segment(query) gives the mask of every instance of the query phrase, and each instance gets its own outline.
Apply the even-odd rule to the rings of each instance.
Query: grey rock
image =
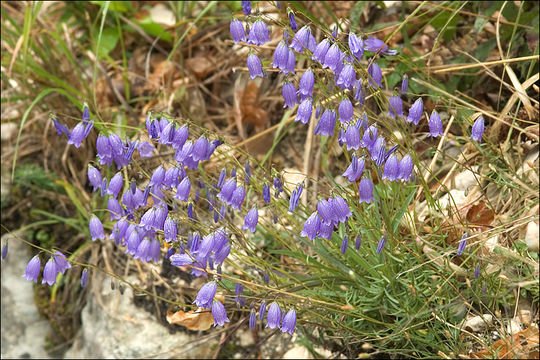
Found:
[[[200,336],[192,333],[177,332],[171,335],[167,328],[160,323],[156,316],[133,304],[133,290],[128,286],[122,295],[118,290],[111,290],[110,279],[99,273],[95,274],[89,280],[88,286],[93,286],[88,296],[88,301],[82,312],[82,328],[76,337],[72,346],[65,354],[65,358],[170,358],[174,357],[189,358],[208,358],[217,344],[218,339],[215,335],[205,339],[207,335]],[[128,278],[127,280],[136,284],[137,278]]]
[[[27,262],[31,259],[31,254],[27,246],[11,234],[7,234],[2,237],[2,243],[7,240],[9,251],[6,259],[2,260],[1,283],[1,358],[49,358],[45,348],[45,337],[51,330],[48,321],[40,318],[34,300],[33,283],[25,280],[22,276],[24,274]]]

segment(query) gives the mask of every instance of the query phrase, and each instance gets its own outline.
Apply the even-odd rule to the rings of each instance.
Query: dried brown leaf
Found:
[[[182,311],[172,312],[168,312],[166,316],[167,321],[171,324],[181,325],[185,327],[189,330],[197,330],[204,331],[209,329],[214,322],[213,317],[209,311],[203,311],[205,310],[195,312],[191,310],[187,312]]]
[[[485,349],[471,354],[471,358],[493,358],[494,355],[501,359],[539,359],[539,329],[535,327],[531,326],[526,329],[519,332],[512,336],[496,341],[489,349]]]

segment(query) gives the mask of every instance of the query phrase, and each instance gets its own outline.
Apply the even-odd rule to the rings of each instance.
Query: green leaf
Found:
[[[117,30],[114,28],[108,28],[104,29],[101,35],[101,41],[99,44],[99,48],[97,52],[99,58],[109,54],[116,46],[119,40],[119,36]],[[98,34],[96,34],[95,42],[97,45],[97,38]]]
[[[141,19],[137,20],[133,18],[131,20],[137,24],[148,34],[154,37],[157,37],[170,43],[172,42],[172,38],[171,34],[167,31],[164,26],[160,24],[153,21],[149,15],[148,17]]]

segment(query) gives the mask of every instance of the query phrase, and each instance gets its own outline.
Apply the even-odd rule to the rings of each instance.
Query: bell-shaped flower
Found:
[[[292,83],[288,82],[283,85],[283,96],[285,103],[284,107],[286,107],[293,108],[297,103],[297,91],[295,87]]]
[[[365,161],[362,159],[360,159],[354,154],[351,160],[351,163],[344,173],[343,172],[342,176],[347,177],[350,182],[355,182],[361,175],[363,171],[365,165]]]
[[[330,70],[335,71],[338,66],[339,62],[341,59],[341,52],[336,42],[329,47],[329,48],[324,57],[324,61],[323,68],[330,68]]]
[[[317,212],[314,212],[306,221],[304,224],[303,231],[299,234],[303,237],[308,237],[308,239],[313,240],[316,236],[319,230],[320,224],[320,219]]]
[[[279,306],[276,302],[273,302],[269,307],[267,315],[267,323],[266,327],[269,327],[270,329],[279,328],[281,327],[281,310]]]
[[[403,113],[402,102],[401,98],[398,96],[392,96],[389,100],[389,109],[388,116],[394,119],[397,117],[403,117]]]
[[[40,259],[38,255],[35,255],[28,263],[25,270],[25,274],[22,276],[28,281],[33,281],[37,284],[37,279],[39,275],[41,268],[41,263]]]
[[[260,45],[264,45],[265,42],[270,41],[268,28],[265,22],[261,20],[257,20],[251,28],[249,33],[248,44],[252,44],[260,46]]]
[[[283,320],[281,330],[284,334],[286,332],[292,335],[293,334],[295,330],[297,317],[295,309],[293,308],[287,312],[283,318]]]
[[[298,108],[296,118],[295,116],[295,121],[299,121],[303,124],[307,124],[309,121],[311,117],[313,108],[312,107],[312,99],[310,98],[305,98],[300,104]]]
[[[369,66],[368,71],[368,76],[369,74],[368,80],[372,88],[377,88],[382,87],[382,82],[381,84],[382,78],[382,72],[380,66],[374,62]]]
[[[374,163],[379,167],[382,165],[385,160],[386,152],[386,143],[383,137],[379,136],[376,140],[370,150],[369,148],[371,158]]]
[[[211,308],[216,293],[217,287],[217,283],[213,281],[203,285],[197,294],[195,301],[193,303],[197,305],[198,307],[203,308]]]
[[[68,144],[73,145],[77,148],[79,148],[81,144],[85,137],[85,127],[83,123],[84,122],[79,122],[74,128],[71,132],[69,139],[67,143]]]
[[[56,283],[56,278],[58,273],[57,268],[56,262],[54,260],[52,256],[47,262],[44,267],[43,274],[42,284],[46,283],[50,286]]]
[[[252,53],[248,54],[247,65],[250,74],[250,78],[253,79],[259,76],[260,77],[264,77],[261,60],[260,60],[258,56]]]
[[[174,196],[175,198],[183,201],[187,201],[188,199],[191,187],[191,183],[190,178],[186,177],[178,184],[176,195]]]
[[[287,67],[288,64],[289,50],[285,42],[281,41],[276,47],[274,54],[273,68],[278,68],[285,73],[287,73],[288,72]]]
[[[433,110],[430,116],[429,121],[428,123],[430,132],[429,137],[434,137],[443,136],[443,126],[442,121],[437,111]]]
[[[356,80],[356,73],[353,66],[350,63],[346,63],[343,67],[336,82],[336,85],[343,89],[350,89],[355,82]]]
[[[354,33],[350,32],[348,38],[348,43],[349,49],[354,56],[358,61],[360,61],[363,55],[364,51],[364,45],[363,40],[357,37]]]
[[[364,41],[364,46],[365,50],[377,53],[378,52],[385,55],[396,55],[397,51],[393,50],[389,50],[387,45],[384,44],[384,41],[369,36],[367,40]]]
[[[250,230],[253,234],[255,232],[258,221],[258,213],[257,208],[253,207],[248,213],[245,217],[244,226],[241,228]]]
[[[386,237],[382,236],[378,244],[376,252],[379,254],[381,253],[386,243]]]
[[[299,85],[299,92],[301,100],[308,98],[313,96],[314,80],[315,82],[313,71],[309,68],[308,68],[301,77]]]
[[[481,116],[479,116],[473,125],[472,128],[470,137],[474,140],[475,140],[481,143],[484,130],[484,118]]]
[[[320,134],[324,136],[329,136],[333,135],[334,130],[336,122],[336,114],[334,110],[327,109],[325,110],[315,128],[314,133],[315,135]]]
[[[360,142],[361,142],[359,129],[354,124],[350,124],[347,128],[346,132],[345,133],[345,140],[347,144],[347,150],[353,149],[357,151],[360,147]]]
[[[319,63],[324,64],[325,58],[328,51],[330,47],[330,43],[328,39],[323,39],[316,47],[313,53],[313,54],[312,58],[317,60]]]
[[[237,43],[240,41],[246,41],[246,38],[244,26],[238,19],[234,19],[230,24],[230,32],[234,42]]]
[[[407,117],[406,121],[415,125],[419,125],[418,124],[423,112],[423,103],[421,98],[418,98],[411,106],[409,110],[409,113]]]
[[[244,200],[246,192],[244,186],[238,186],[234,191],[231,198],[230,203],[231,208],[238,210],[240,209]]]
[[[370,179],[366,177],[362,178],[359,184],[359,201],[362,202],[368,203],[368,204],[374,201],[373,192],[373,185]]]
[[[345,98],[341,100],[341,101],[338,108],[339,118],[339,119],[343,124],[343,122],[347,123],[352,119],[353,115],[353,107],[352,102],[347,98]]]
[[[303,53],[304,47],[309,48],[309,46],[311,31],[308,25],[305,25],[297,32],[292,40],[290,47],[294,49],[294,50],[298,52]]]
[[[102,181],[102,177],[100,171],[94,167],[90,165],[88,167],[87,175],[90,183],[93,187],[93,191],[97,191],[96,190],[101,187]]]
[[[214,321],[214,326],[223,326],[225,323],[230,321],[228,317],[227,318],[226,310],[224,306],[220,301],[216,300],[214,300],[212,306],[211,311]]]
[[[92,238],[92,241],[95,241],[97,239],[103,239],[105,238],[103,226],[100,220],[94,215],[93,215],[89,222],[89,228],[90,234]]]
[[[399,162],[397,158],[394,154],[393,154],[389,156],[385,163],[382,179],[387,179],[391,181],[395,181],[398,179],[399,169]]]
[[[399,163],[398,170],[398,179],[401,179],[405,181],[409,181],[412,173],[413,167],[413,163],[410,155],[406,154]]]
[[[228,203],[230,202],[233,195],[233,193],[236,188],[236,179],[233,177],[226,181],[225,182],[221,188],[221,189],[220,193],[216,196],[223,201],[224,203]]]

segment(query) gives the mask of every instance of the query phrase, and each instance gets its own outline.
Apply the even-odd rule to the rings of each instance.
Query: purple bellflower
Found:
[[[37,279],[39,275],[41,268],[41,263],[40,259],[38,255],[35,255],[28,263],[26,267],[25,274],[22,276],[28,281],[33,281],[37,284]]]
[[[313,109],[312,106],[312,99],[310,98],[305,98],[300,104],[297,110],[297,114],[295,118],[295,121],[299,121],[304,125],[308,123],[311,117]]]
[[[442,121],[437,111],[433,110],[429,119],[428,126],[429,124],[430,134],[427,136],[432,137],[443,136],[443,126]]]
[[[379,254],[381,253],[384,247],[386,242],[386,239],[383,235],[380,240],[378,244],[376,252]]]
[[[289,50],[285,42],[281,41],[276,47],[274,54],[273,68],[278,68],[286,74],[288,73],[288,64]]]
[[[92,238],[92,241],[95,241],[97,239],[103,239],[105,238],[103,226],[101,222],[97,216],[93,215],[89,222],[89,228],[90,234]]]
[[[273,302],[269,307],[267,315],[267,323],[266,327],[267,327],[271,328],[269,329],[280,328],[281,324],[281,311],[279,305],[275,302]]]
[[[319,63],[324,64],[325,58],[328,51],[330,47],[330,43],[328,39],[323,39],[316,47],[313,53],[313,54],[312,58],[318,61]]]
[[[348,38],[348,43],[349,49],[355,58],[359,61],[360,61],[363,55],[364,51],[364,45],[363,40],[357,37],[354,33],[350,32]]]
[[[301,78],[300,80],[299,89],[300,98],[303,100],[307,98],[309,98],[313,96],[314,81],[314,76],[313,71],[309,67],[304,73]]]
[[[368,204],[374,201],[373,192],[373,185],[370,179],[366,177],[362,178],[359,184],[359,201],[362,202],[368,203]]]
[[[348,248],[348,242],[349,244],[348,237],[349,236],[345,236],[342,241],[340,250],[341,252],[341,254],[345,254]]]
[[[203,308],[211,308],[217,288],[217,283],[213,281],[203,285],[199,291],[194,302],[198,307]]]
[[[407,74],[404,74],[403,77],[401,87],[401,93],[404,94],[407,92],[408,86],[408,78]]]
[[[81,287],[86,287],[88,279],[88,269],[86,268],[84,268],[82,272],[81,279]]]
[[[351,89],[356,80],[356,73],[353,66],[349,63],[346,63],[343,67],[336,82],[336,85],[343,89]]]
[[[256,323],[256,313],[255,309],[252,309],[250,315],[249,321],[249,325],[250,329],[254,330]]]
[[[347,123],[352,119],[353,115],[353,107],[352,102],[347,98],[345,98],[341,100],[341,101],[338,108],[339,118],[340,122],[345,123],[343,122]]]
[[[211,312],[214,319],[214,326],[223,326],[225,323],[230,321],[227,316],[225,307],[224,306],[220,301],[216,300],[215,299],[212,305]]]
[[[411,106],[409,110],[409,113],[407,118],[407,122],[412,123],[415,125],[419,125],[418,124],[423,112],[423,103],[421,98],[418,98]]]
[[[266,184],[264,184],[263,187],[263,199],[268,205],[271,201],[271,196],[269,186]]]
[[[304,224],[303,231],[299,234],[303,237],[308,237],[308,239],[313,240],[316,236],[319,230],[321,222],[317,212],[314,212],[306,221]]]
[[[402,102],[401,98],[398,96],[392,96],[389,100],[389,109],[388,116],[390,116],[393,120],[397,117],[403,117],[403,113]]]
[[[55,261],[52,256],[47,262],[44,267],[43,274],[42,284],[46,283],[50,286],[56,283],[56,278],[58,273],[57,270],[57,266]]]
[[[361,246],[362,240],[360,235],[359,234],[356,238],[355,243],[355,249],[358,250],[359,250]]]
[[[290,23],[290,26],[293,31],[296,31],[297,29],[297,24],[295,20],[294,14],[291,10],[288,14]]]
[[[328,68],[334,72],[335,72],[338,66],[341,59],[341,52],[338,47],[336,43],[333,43],[325,54],[323,68]]]
[[[283,318],[283,320],[281,330],[284,334],[286,332],[292,335],[294,333],[296,325],[296,321],[297,317],[296,312],[293,308],[287,312]]]
[[[241,207],[245,197],[246,191],[244,186],[238,186],[234,191],[231,198],[230,204],[231,208],[236,209],[234,210],[239,210]]]
[[[242,0],[241,3],[243,10],[243,11],[245,15],[250,15],[252,10],[251,1],[247,0]]]
[[[93,187],[93,191],[97,191],[96,190],[101,187],[102,181],[102,177],[100,171],[94,167],[90,165],[88,167],[87,175],[90,183]]]
[[[411,156],[408,154],[406,154],[399,163],[398,170],[398,179],[401,179],[405,181],[409,181],[412,173],[413,168],[413,164]]]
[[[349,182],[354,182],[360,177],[362,173],[364,168],[365,162],[363,159],[359,159],[356,155],[357,154],[353,154],[351,161],[351,163],[344,173],[341,175],[348,178]]]
[[[336,122],[336,114],[334,110],[327,109],[325,110],[315,128],[314,133],[315,135],[320,134],[324,136],[329,136],[333,135],[334,130]]]
[[[257,208],[253,207],[248,213],[245,217],[245,221],[243,227],[241,228],[250,230],[253,234],[255,232],[258,221],[258,213]]]
[[[246,37],[245,33],[244,26],[238,19],[234,19],[230,24],[230,30],[231,36],[232,36],[235,43],[237,43],[240,41],[246,41]]]
[[[385,163],[382,179],[387,179],[391,181],[395,181],[398,179],[399,171],[399,162],[397,158],[394,154],[393,154],[389,156]]]
[[[259,76],[260,77],[264,77],[261,60],[260,60],[258,56],[252,53],[250,53],[247,60],[247,66],[250,74],[250,78],[253,79]]]
[[[396,55],[397,51],[393,50],[389,50],[387,45],[384,44],[384,41],[369,36],[367,40],[364,41],[365,49],[365,50],[377,53],[378,52],[385,55]]]
[[[345,140],[347,144],[347,150],[353,149],[358,150],[360,146],[361,141],[360,137],[360,133],[358,127],[354,124],[349,124],[345,133]]]
[[[83,123],[84,122],[79,122],[74,128],[71,132],[69,139],[67,143],[68,144],[73,145],[77,148],[79,148],[81,144],[85,137],[85,127]]]
[[[464,251],[467,244],[467,241],[468,235],[466,232],[462,237],[458,245],[457,254],[458,256],[462,255]]]
[[[270,41],[268,28],[265,22],[261,20],[257,20],[251,28],[249,33],[248,44],[252,44],[260,46],[260,45],[264,45],[265,42]]]
[[[285,103],[284,107],[294,108],[298,101],[297,100],[297,91],[293,83],[288,82],[283,85],[283,96]]]
[[[382,74],[380,66],[374,62],[373,62],[368,69],[368,72],[369,76],[368,80],[372,88],[377,88],[382,87],[382,82],[381,84],[382,78]]]
[[[470,137],[474,140],[480,142],[482,141],[482,137],[484,130],[484,118],[481,116],[479,116],[473,125],[472,128]]]
[[[109,185],[106,192],[108,195],[112,195],[115,199],[118,195],[118,194],[122,188],[123,184],[123,178],[122,174],[118,171],[111,179],[109,183]]]

